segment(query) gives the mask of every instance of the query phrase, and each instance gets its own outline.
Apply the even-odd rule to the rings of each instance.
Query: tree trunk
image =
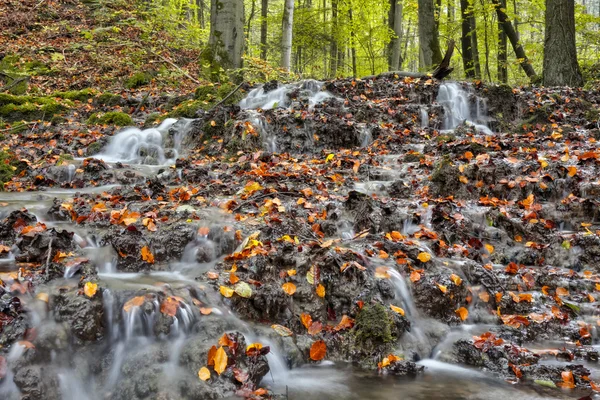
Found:
[[[246,41],[249,45],[250,43],[251,35],[252,21],[254,18],[256,11],[256,0],[252,0],[252,5],[250,14],[248,18],[246,32]]]
[[[502,25],[499,21],[498,26],[498,54],[497,59],[498,81],[505,84],[508,82],[507,53],[507,38],[505,33],[502,27]],[[501,0],[501,7],[506,8],[506,0]]]
[[[575,32],[574,0],[546,0],[545,23],[546,27],[544,47],[543,78],[544,86],[583,86],[583,78],[577,60],[577,56]]]
[[[436,25],[434,9],[434,0],[418,0],[418,17],[419,39],[419,52],[420,68],[423,70],[429,70],[432,66],[440,64],[442,60],[442,56],[439,43],[438,30],[436,29]]]
[[[283,34],[282,41],[282,56],[281,67],[289,72],[291,64],[291,62],[293,24],[294,4],[294,0],[285,0],[284,10],[283,17],[283,26],[282,30]]]
[[[397,71],[401,69],[402,63],[401,49],[403,30],[403,5],[402,0],[390,0],[389,25],[390,29],[394,32],[394,37],[391,41],[389,47],[389,69],[392,71]]]
[[[332,0],[331,3],[332,7],[331,26],[330,56],[330,64],[329,77],[333,79],[335,78],[337,73],[338,67],[338,26],[338,0]]]
[[[260,38],[261,58],[263,60],[267,60],[267,41],[268,25],[267,21],[268,15],[268,0],[262,0],[261,11],[261,34]]]
[[[245,18],[244,7],[244,2],[236,0],[211,0],[211,24],[209,40],[209,45],[212,50],[212,55],[215,61],[226,69],[231,68],[242,68],[242,57],[244,49],[244,22]]]
[[[352,64],[353,77],[357,78],[357,70],[356,47],[356,41],[353,22],[353,16],[352,9],[351,6],[348,10],[348,15],[350,27],[351,44],[351,48]]]
[[[471,28],[470,15],[472,11],[468,0],[460,0],[462,23],[462,33],[461,42],[463,63],[465,74],[467,78],[475,78],[475,68],[474,64],[472,43],[471,36]]]
[[[475,77],[480,80],[481,76],[481,72],[479,52],[477,34],[476,19],[473,10],[473,5],[469,16],[470,24],[470,36],[472,48],[473,56],[473,61],[475,69]]]
[[[520,62],[522,69],[531,80],[535,79],[537,76],[530,61],[528,59],[522,46],[519,42],[517,34],[512,25],[508,17],[502,9],[499,3],[499,0],[492,0],[492,2],[495,6],[499,21],[502,26],[502,28],[510,41],[516,55]]]

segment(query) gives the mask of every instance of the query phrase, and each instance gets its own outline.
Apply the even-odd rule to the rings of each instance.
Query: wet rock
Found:
[[[53,307],[56,321],[65,323],[75,337],[83,342],[101,340],[104,336],[104,311],[100,295],[97,294],[92,300],[75,292],[74,291],[61,293],[54,298]]]
[[[13,243],[16,238],[18,233],[17,228],[20,226],[28,226],[33,225],[37,222],[37,218],[26,210],[18,210],[10,213],[0,224],[0,239],[4,242],[5,246],[8,243]]]

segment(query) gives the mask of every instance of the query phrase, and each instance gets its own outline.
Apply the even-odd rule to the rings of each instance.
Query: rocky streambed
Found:
[[[250,92],[240,105],[199,112],[196,119],[168,120],[151,129],[128,128],[111,137],[97,132],[71,132],[67,125],[7,136],[2,144],[18,156],[10,163],[16,173],[0,195],[0,396],[9,399],[180,399],[253,398],[386,399],[401,391],[408,398],[497,399],[512,395],[521,398],[594,398],[600,379],[598,340],[600,281],[598,106],[598,92],[569,89],[514,88],[405,79],[389,75],[364,80],[310,81],[289,85],[269,84]]]

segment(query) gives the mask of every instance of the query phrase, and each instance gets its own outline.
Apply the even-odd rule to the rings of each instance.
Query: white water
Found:
[[[459,84],[455,82],[448,82],[440,85],[437,102],[443,106],[445,111],[444,130],[452,130],[464,123],[472,126],[479,132],[488,135],[494,134],[485,123],[487,116],[487,108],[484,99],[475,96],[468,92]],[[474,101],[470,98],[474,97]]]
[[[184,120],[183,125],[177,132],[174,138],[174,148],[165,148],[164,143],[169,130],[178,120],[170,118],[162,122],[160,126],[143,130],[133,127],[126,128],[112,137],[109,144],[104,148],[102,152],[93,157],[108,162],[122,162],[134,164],[147,164],[164,165],[174,163],[181,149],[181,143],[189,125],[189,120]]]
[[[298,90],[300,95],[299,98],[306,98],[311,108],[334,96],[328,92],[322,90],[323,83],[313,80],[306,80],[296,83],[286,84],[266,93],[263,86],[257,88],[252,90],[245,99],[240,102],[241,109],[261,109],[266,110],[276,108],[286,108],[290,107],[291,103],[289,96],[292,92]]]

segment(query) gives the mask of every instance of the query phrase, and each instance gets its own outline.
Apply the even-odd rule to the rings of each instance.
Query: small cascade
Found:
[[[184,121],[173,137],[173,148],[165,147],[165,144],[170,128],[178,122],[176,119],[166,119],[158,127],[141,130],[142,129],[132,127],[124,129],[111,138],[110,142],[103,151],[93,157],[109,162],[122,162],[134,164],[163,165],[172,164],[178,156],[181,149],[181,144],[189,126],[189,121]]]
[[[266,121],[264,116],[256,110],[247,110],[248,118],[248,122],[251,124],[252,128],[259,132],[262,141],[263,147],[267,152],[272,153],[277,153],[277,142],[276,135],[272,131],[269,125]]]
[[[299,99],[306,99],[310,107],[312,107],[334,96],[328,92],[322,90],[324,83],[314,80],[307,80],[296,83],[286,84],[269,90],[269,84],[264,85],[252,90],[245,99],[240,102],[241,109],[258,109],[267,110],[275,108],[287,108],[293,105],[289,95],[296,91]]]
[[[448,130],[452,130],[464,123],[472,126],[479,132],[488,135],[494,134],[485,123],[487,116],[487,108],[484,99],[475,96],[467,91],[459,84],[455,82],[448,82],[440,85],[437,102],[443,106],[445,116],[443,129]],[[476,97],[473,102],[472,97]]]
[[[420,118],[421,128],[428,128],[430,123],[429,116],[427,108],[423,107],[421,107],[420,110]]]

